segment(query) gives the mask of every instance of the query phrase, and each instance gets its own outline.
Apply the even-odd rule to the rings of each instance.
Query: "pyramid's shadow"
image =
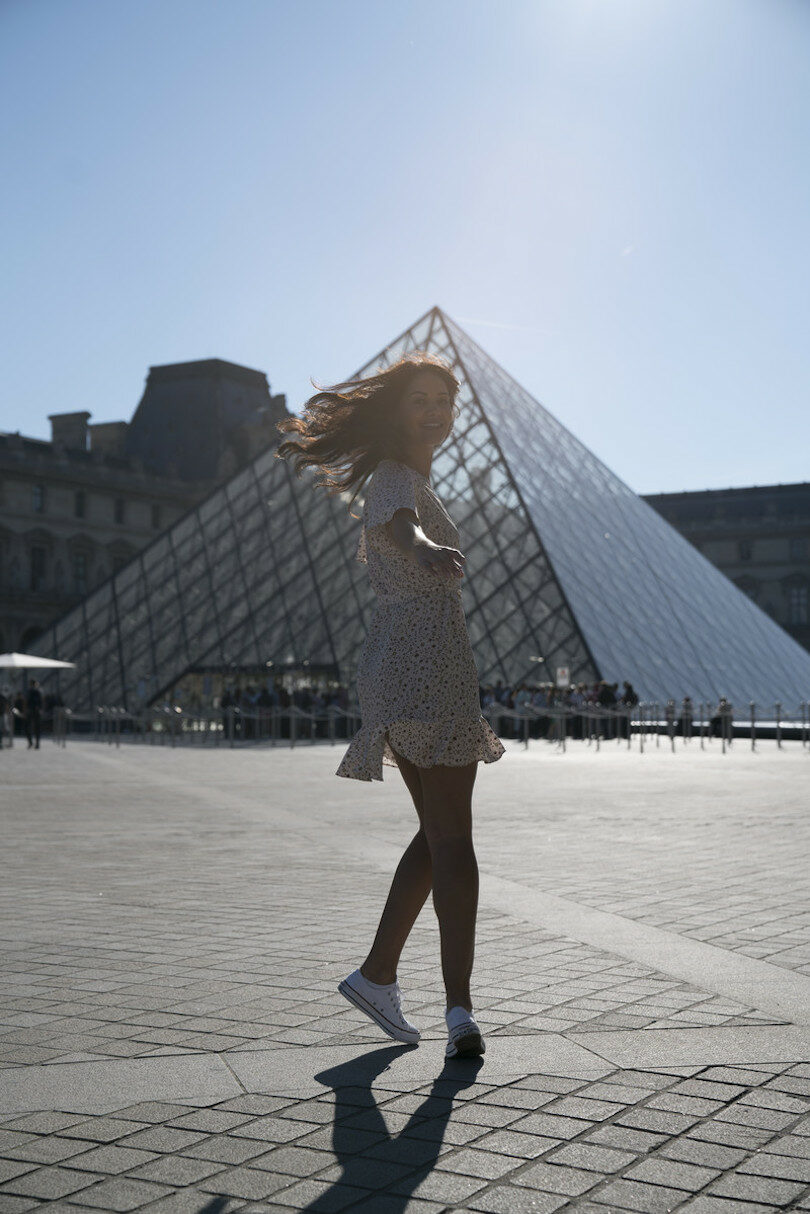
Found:
[[[453,1094],[473,1084],[484,1062],[481,1057],[446,1060],[429,1093],[419,1097],[420,1104],[409,1116],[407,1123],[395,1135],[389,1132],[372,1091],[374,1081],[404,1049],[409,1052],[418,1046],[391,1045],[370,1052],[315,1074],[314,1078],[332,1088],[335,1093],[333,1136],[333,1152],[344,1173],[335,1183],[368,1190],[368,1199],[397,1179],[403,1193],[386,1193],[386,1212],[392,1214],[400,1207],[405,1209],[416,1186],[432,1171],[441,1151],[444,1135],[453,1107]],[[326,1211],[334,1208],[329,1189],[301,1209],[309,1211]],[[365,1157],[365,1147],[374,1148],[386,1147],[384,1156]],[[444,1088],[451,1084],[450,1094],[436,1092],[440,1083]],[[375,1134],[376,1142],[369,1142],[367,1134]],[[389,1180],[380,1178],[390,1167]],[[400,1177],[396,1174],[400,1167],[407,1170]]]

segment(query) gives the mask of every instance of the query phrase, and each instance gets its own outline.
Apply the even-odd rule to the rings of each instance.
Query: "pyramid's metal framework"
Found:
[[[450,439],[434,457],[431,480],[459,529],[466,558],[463,601],[481,684],[553,681],[559,666],[569,667],[572,682],[631,679],[642,699],[664,700],[690,694],[698,703],[726,694],[733,703],[794,706],[810,696],[810,655],[658,514],[619,479],[436,307],[358,372],[367,374],[417,348],[441,354],[452,364],[461,383],[458,418]],[[38,639],[35,651],[77,663],[76,672],[60,672],[64,701],[78,711],[107,703],[135,707],[137,687],[149,686],[151,700],[163,695],[189,668],[295,663],[333,666],[351,687],[373,602],[365,565],[355,561],[359,524],[348,512],[349,493],[331,497],[316,488],[310,468],[300,477],[269,449],[171,527]]]

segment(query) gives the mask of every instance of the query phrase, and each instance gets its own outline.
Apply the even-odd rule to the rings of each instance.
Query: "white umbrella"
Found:
[[[35,655],[13,652],[0,655],[0,668],[17,668],[21,669],[44,668],[65,668],[70,667],[75,668],[75,663],[40,657]]]

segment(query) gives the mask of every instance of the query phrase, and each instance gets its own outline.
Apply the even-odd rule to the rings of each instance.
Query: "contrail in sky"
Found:
[[[548,333],[553,332],[549,329],[499,322],[462,317],[455,318],[462,324],[477,325],[505,330],[530,332],[539,333]]]

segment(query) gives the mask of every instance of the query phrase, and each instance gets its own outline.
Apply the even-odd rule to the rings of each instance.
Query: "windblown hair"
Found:
[[[289,417],[276,424],[281,432],[296,432],[300,439],[281,442],[275,453],[276,458],[292,458],[299,479],[305,466],[314,465],[325,475],[315,483],[331,496],[354,488],[353,502],[360,488],[382,458],[397,458],[401,446],[397,406],[414,375],[423,370],[435,371],[445,380],[453,403],[454,420],[459,412],[455,402],[460,383],[449,365],[443,358],[416,350],[375,374],[320,389],[305,402],[303,417]]]

